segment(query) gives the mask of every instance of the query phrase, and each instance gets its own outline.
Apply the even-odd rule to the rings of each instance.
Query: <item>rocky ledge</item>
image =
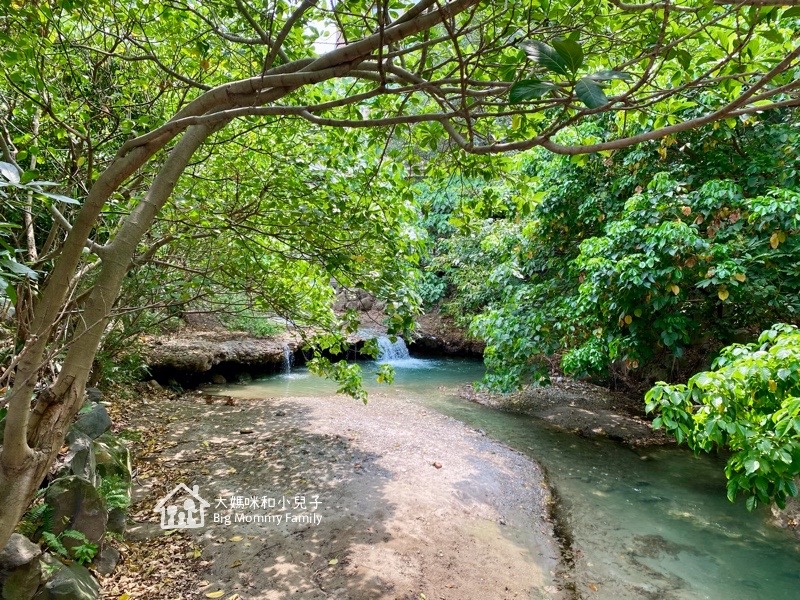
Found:
[[[410,347],[414,353],[425,355],[448,355],[479,358],[483,356],[485,345],[483,341],[472,338],[447,315],[437,309],[420,316],[417,320],[417,327],[412,336]]]
[[[213,331],[186,331],[170,338],[153,338],[147,342],[148,351],[146,361],[151,373],[156,380],[164,382],[174,380],[180,383],[198,383],[216,378],[237,378],[245,373],[252,375],[279,371],[286,360],[293,360],[299,352],[298,339],[289,334],[271,338],[254,337],[242,332]]]
[[[285,368],[287,363],[300,364],[304,361],[299,335],[290,331],[268,338],[252,336],[244,332],[230,332],[215,327],[202,330],[188,329],[168,337],[152,337],[146,341],[146,363],[154,379],[162,383],[177,383],[184,386],[192,386],[207,382],[223,383],[278,372]],[[482,356],[484,346],[481,342],[470,338],[447,317],[437,311],[420,316],[418,328],[408,342],[413,353],[424,355]],[[385,328],[380,325],[381,317],[368,314],[364,321],[372,325],[347,339],[355,354],[368,338],[385,335]]]

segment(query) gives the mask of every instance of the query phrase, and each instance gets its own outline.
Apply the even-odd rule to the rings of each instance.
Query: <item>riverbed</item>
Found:
[[[585,598],[710,600],[797,599],[800,588],[800,548],[793,536],[769,524],[766,511],[746,512],[742,501],[732,504],[726,500],[722,460],[706,456],[698,458],[680,448],[662,447],[633,449],[609,440],[583,438],[553,429],[540,419],[511,414],[468,402],[459,396],[457,387],[480,378],[483,366],[477,361],[449,359],[407,359],[391,361],[397,373],[393,384],[386,386],[368,385],[373,397],[401,396],[424,408],[458,420],[542,464],[558,500],[557,516],[562,526],[563,558],[577,593]],[[335,392],[335,385],[299,369],[242,386],[232,386],[225,391],[243,399],[263,397],[295,398],[315,396],[321,399]]]

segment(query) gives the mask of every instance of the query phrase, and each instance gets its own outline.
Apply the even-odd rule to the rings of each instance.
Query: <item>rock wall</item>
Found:
[[[179,337],[149,340],[147,363],[153,378],[162,383],[169,383],[173,380],[181,385],[190,386],[213,381],[223,383],[227,380],[237,380],[244,374],[251,376],[279,372],[283,367],[285,356],[285,348],[289,348],[297,361],[301,360],[298,349],[298,341],[292,335],[266,339],[233,332],[210,331],[206,332],[185,332]]]

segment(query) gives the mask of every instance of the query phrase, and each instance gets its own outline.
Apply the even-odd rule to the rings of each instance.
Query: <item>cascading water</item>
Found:
[[[377,360],[382,362],[402,360],[410,359],[410,355],[407,347],[404,341],[401,337],[397,337],[393,343],[389,337],[380,337],[377,341],[379,352]]]
[[[283,354],[282,373],[287,374],[291,373],[292,368],[294,364],[294,354],[289,346],[285,345],[283,348]]]

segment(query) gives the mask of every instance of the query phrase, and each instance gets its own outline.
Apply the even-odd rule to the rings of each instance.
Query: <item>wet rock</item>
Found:
[[[147,382],[147,384],[148,388],[152,391],[159,391],[163,389],[161,385],[155,380],[154,379]]]
[[[50,486],[45,495],[45,501],[52,509],[53,532],[57,535],[68,529],[72,529],[82,532],[91,543],[99,544],[103,538],[106,528],[108,517],[105,502],[96,489],[89,481],[75,476],[69,476],[57,479]],[[78,540],[65,537],[61,540],[68,549],[80,544]]]
[[[100,586],[85,567],[74,563],[69,565],[64,564],[49,555],[45,555],[43,561],[52,574],[44,585],[40,588],[32,600],[98,600],[100,596]]]
[[[94,404],[89,411],[79,415],[77,421],[73,424],[72,429],[82,432],[92,439],[97,438],[110,429],[112,422],[104,405],[100,404]]]
[[[207,373],[215,367],[257,371],[269,366],[275,367],[282,364],[284,357],[284,348],[288,341],[261,338],[232,333],[216,332],[194,333],[191,337],[164,340],[160,345],[154,344],[149,348],[147,361],[150,368],[154,373],[162,373],[160,379],[165,380],[169,375],[178,374],[182,376]],[[297,348],[297,342],[288,340],[292,352]]]
[[[212,383],[216,384],[217,385],[223,385],[227,383],[227,380],[223,375],[219,374],[214,374],[211,378]]]

